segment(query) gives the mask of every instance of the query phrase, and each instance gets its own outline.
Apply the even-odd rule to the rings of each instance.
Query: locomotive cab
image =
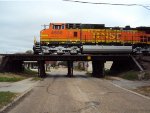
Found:
[[[41,49],[45,52],[43,53],[54,53],[63,54],[68,52],[74,54],[78,53],[79,49],[76,48],[78,48],[77,45],[80,44],[76,42],[80,42],[80,30],[78,28],[80,27],[79,23],[77,26],[77,24],[73,24],[57,23],[51,23],[49,26],[49,28],[44,28],[40,33],[40,41],[41,47],[44,49]],[[47,48],[48,47],[50,48]]]

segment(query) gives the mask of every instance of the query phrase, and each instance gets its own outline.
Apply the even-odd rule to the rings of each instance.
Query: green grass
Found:
[[[25,69],[23,73],[27,74],[31,74],[34,75],[38,73],[35,71],[33,71],[29,69]]]
[[[146,80],[149,80],[150,78],[150,73],[146,72],[144,76],[145,81]]]
[[[23,77],[0,77],[0,82],[15,82],[25,79]]]
[[[28,69],[25,69],[24,72],[20,73],[0,73],[0,82],[15,82],[25,79],[29,77],[37,77],[37,73],[38,72],[34,71]],[[34,79],[37,80],[37,78]]]
[[[140,72],[134,71],[129,71],[120,76],[123,78],[129,80],[138,80],[138,73]]]
[[[141,74],[139,71],[135,71],[131,70],[132,71],[129,71],[125,73],[120,75],[120,77],[121,77],[128,80],[139,80],[140,79],[138,75]],[[145,72],[141,79],[145,80],[149,80],[150,78],[150,73],[149,72]]]
[[[12,100],[16,97],[16,93],[8,92],[0,92],[0,108],[1,108],[11,102],[12,102]]]

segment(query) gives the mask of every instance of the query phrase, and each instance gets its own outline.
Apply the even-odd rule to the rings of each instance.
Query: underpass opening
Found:
[[[87,61],[45,61],[45,70],[48,77],[78,77],[76,78],[80,77],[82,78],[91,77],[87,75],[87,71],[88,63]]]

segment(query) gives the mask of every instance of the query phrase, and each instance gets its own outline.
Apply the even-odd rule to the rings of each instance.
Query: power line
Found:
[[[121,4],[109,3],[95,2],[89,2],[83,1],[69,0],[64,0],[62,1],[74,2],[78,3],[91,4],[104,5],[111,5],[124,6],[139,6],[144,8],[148,10],[150,10],[150,5],[148,3],[147,5],[141,4]]]

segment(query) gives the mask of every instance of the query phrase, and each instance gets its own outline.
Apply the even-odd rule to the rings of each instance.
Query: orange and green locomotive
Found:
[[[141,27],[131,28],[130,26],[122,27],[107,27],[106,28],[104,24],[91,24],[71,23],[50,23],[50,24],[47,29],[45,26],[44,29],[40,31],[40,42],[35,42],[33,49],[35,54],[43,53],[46,54],[98,54],[104,54],[119,53],[117,54],[126,53],[150,53],[150,27]]]

